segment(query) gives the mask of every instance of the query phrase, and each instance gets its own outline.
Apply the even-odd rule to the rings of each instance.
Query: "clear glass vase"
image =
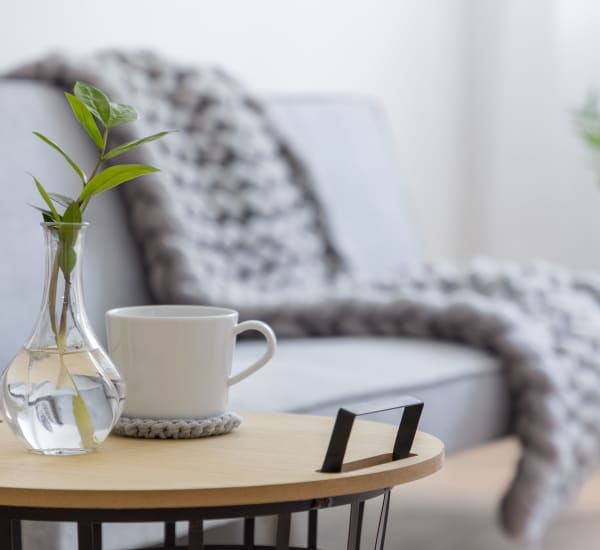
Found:
[[[105,440],[122,411],[125,395],[125,385],[110,359],[100,346],[91,328],[85,309],[81,268],[84,239],[88,224],[44,223],[47,265],[45,286],[41,309],[32,335],[2,374],[0,381],[1,394],[0,409],[7,423],[30,450],[47,455],[69,455],[86,453],[94,450]]]

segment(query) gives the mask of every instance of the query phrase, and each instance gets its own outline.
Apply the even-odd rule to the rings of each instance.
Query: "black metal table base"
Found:
[[[21,520],[78,522],[78,550],[102,550],[102,523],[165,522],[163,550],[187,549],[192,550],[318,550],[318,510],[350,504],[350,517],[347,549],[360,550],[365,501],[384,495],[384,499],[376,543],[376,550],[383,550],[389,509],[390,488],[365,493],[305,501],[239,506],[173,509],[111,509],[65,509],[0,506],[0,548],[4,550],[21,550]],[[243,542],[238,545],[204,545],[203,520],[244,518]],[[275,546],[262,546],[254,544],[255,517],[276,515],[278,519]],[[289,547],[292,513],[308,511],[307,547]],[[187,521],[189,525],[187,546],[176,545],[175,525],[176,521]]]

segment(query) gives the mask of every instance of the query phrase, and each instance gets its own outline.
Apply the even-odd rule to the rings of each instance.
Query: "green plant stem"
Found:
[[[71,286],[71,278],[69,273],[68,275],[64,275],[65,283],[62,307],[60,319],[58,339],[59,352],[60,350],[63,354],[66,350],[66,326],[67,314],[69,307],[69,301]]]
[[[108,137],[108,128],[105,128],[103,134],[103,146],[99,153],[97,162],[93,169],[88,181],[92,180],[96,175],[101,165],[104,160],[104,154],[105,154]],[[80,206],[82,214],[84,212],[91,198],[92,197],[87,197]],[[85,188],[85,182],[84,185]]]
[[[105,154],[108,137],[108,128],[105,128],[102,136],[103,140],[103,147],[99,153],[99,157],[97,162],[91,174],[89,179],[92,179],[96,174],[101,165],[101,164],[104,159],[104,154]]]
[[[56,253],[54,257],[49,288],[49,312],[51,327],[58,347],[58,337],[56,320],[55,316],[57,287],[58,283],[59,265],[59,259],[62,249],[62,242],[59,241]]]
[[[61,389],[67,378],[70,380],[76,392],[79,392],[64,362],[64,355],[66,351],[67,330],[66,323],[66,318],[69,305],[69,300],[71,284],[70,275],[64,275],[65,285],[59,324],[57,323],[56,316],[56,293],[58,289],[57,283],[53,286],[55,287],[53,299],[50,302],[51,312],[50,310],[51,323],[55,331],[55,339],[60,361],[61,368],[59,374],[56,386]],[[59,241],[59,248],[56,252],[60,252],[62,247],[62,241]],[[58,254],[54,261],[58,261]],[[55,330],[58,325],[58,332]]]
[[[60,238],[53,264],[50,283],[49,312],[52,329],[54,333],[57,350],[59,355],[60,369],[56,385],[59,390],[68,380],[76,394],[72,397],[73,409],[76,425],[84,448],[92,448],[94,444],[93,437],[93,425],[89,411],[80,391],[65,362],[64,358],[67,348],[67,317],[70,306],[71,278],[70,273],[63,273],[65,282],[59,323],[57,323],[56,314],[59,268],[59,258],[65,245]]]

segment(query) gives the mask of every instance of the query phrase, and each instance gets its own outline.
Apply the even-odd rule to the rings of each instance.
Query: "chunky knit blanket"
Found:
[[[54,56],[15,71],[11,76],[46,80],[69,88],[76,79],[85,79],[107,90],[117,100],[126,100],[139,107],[143,117],[137,125],[122,127],[119,139],[132,139],[170,127],[182,130],[138,154],[136,160],[158,165],[163,172],[122,188],[133,229],[141,245],[147,265],[150,285],[158,301],[230,305],[246,315],[267,320],[282,337],[313,335],[406,335],[457,340],[492,351],[502,359],[512,385],[517,433],[522,445],[522,458],[501,507],[503,525],[511,535],[532,539],[540,537],[548,523],[577,491],[586,475],[599,463],[600,446],[600,281],[590,275],[577,275],[549,265],[509,265],[483,260],[459,266],[433,262],[407,269],[388,282],[368,283],[356,281],[338,252],[307,170],[255,98],[223,72],[212,68],[194,69],[180,67],[148,53],[129,54],[110,52],[83,61]]]

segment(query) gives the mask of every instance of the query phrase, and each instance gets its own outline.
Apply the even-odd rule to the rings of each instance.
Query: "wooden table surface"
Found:
[[[381,458],[337,474],[319,473],[333,425],[334,418],[303,415],[260,413],[245,413],[242,425],[231,434],[194,440],[144,440],[111,436],[95,453],[78,456],[51,457],[28,453],[4,424],[0,424],[0,505],[57,508],[143,509],[241,505],[284,502],[347,495],[390,487],[425,477],[440,469],[443,461],[443,444],[435,437],[419,431],[413,445],[411,457],[394,462],[389,461],[397,426],[359,420],[355,422],[346,457],[347,463],[375,455]]]

